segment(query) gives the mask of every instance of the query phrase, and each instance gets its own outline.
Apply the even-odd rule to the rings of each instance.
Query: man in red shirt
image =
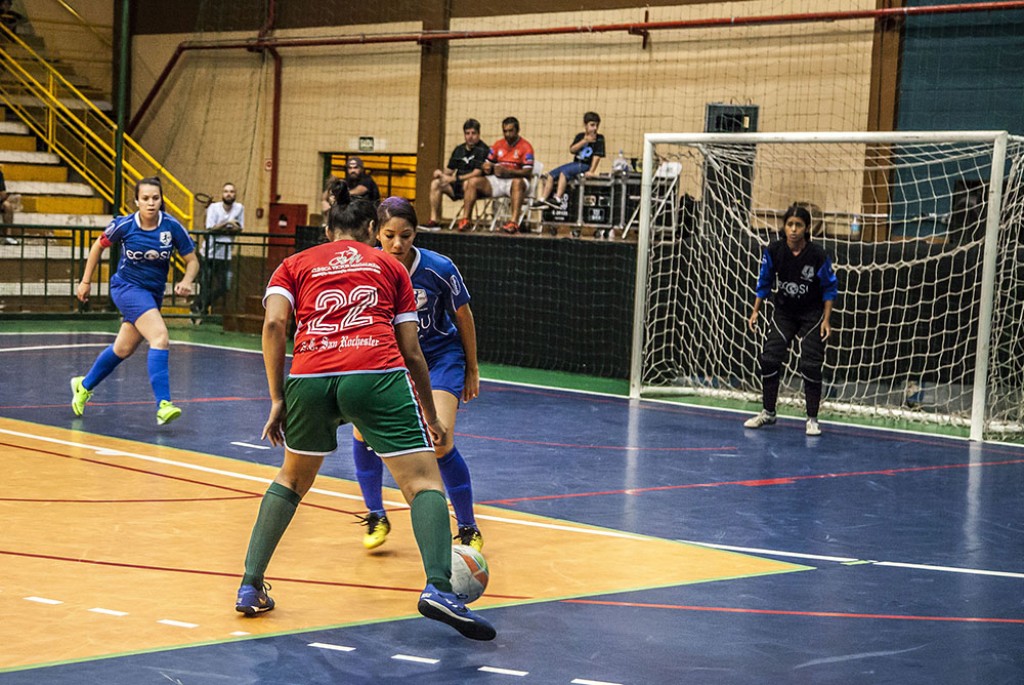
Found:
[[[463,217],[456,226],[459,232],[469,229],[474,205],[477,197],[511,197],[510,219],[500,228],[505,233],[514,234],[519,232],[518,216],[527,193],[529,180],[533,175],[534,152],[531,144],[519,135],[520,126],[516,117],[506,117],[502,123],[503,139],[494,144],[482,168],[485,176],[468,179],[464,187],[464,208]]]

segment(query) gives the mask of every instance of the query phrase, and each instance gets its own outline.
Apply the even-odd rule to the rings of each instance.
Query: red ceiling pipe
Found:
[[[135,130],[183,52],[193,50],[247,49],[252,50],[275,48],[397,43],[410,42],[421,43],[442,40],[467,40],[502,37],[540,36],[544,35],[624,32],[634,35],[645,35],[653,30],[671,30],[855,20],[868,19],[880,20],[892,18],[959,13],[1016,10],[1024,10],[1024,0],[1005,0],[1007,1],[849,11],[802,13],[655,22],[622,23],[587,26],[568,26],[531,29],[456,32],[448,31],[384,35],[361,35],[330,38],[268,38],[262,30],[260,37],[251,40],[196,43],[183,42],[177,48],[129,124],[129,133]],[[272,21],[274,4],[272,0],[268,9],[268,26]]]

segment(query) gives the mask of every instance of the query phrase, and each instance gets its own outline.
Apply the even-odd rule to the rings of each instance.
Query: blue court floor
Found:
[[[455,439],[470,465],[477,503],[502,510],[792,563],[797,571],[500,606],[483,610],[499,631],[494,643],[473,643],[424,619],[397,620],[210,643],[8,670],[0,661],[0,683],[106,684],[513,683],[639,684],[643,683],[788,684],[862,683],[1016,685],[1024,682],[1024,448],[825,423],[822,437],[805,437],[802,422],[786,420],[761,431],[744,430],[740,413],[485,380],[480,397],[460,410]],[[172,395],[185,414],[172,425],[157,427],[143,348],[99,386],[84,418],[70,412],[69,377],[83,374],[112,336],[104,334],[13,334],[0,334],[0,417],[268,465],[279,465],[282,452],[258,440],[269,403],[260,353],[176,342],[171,349]],[[347,428],[342,427],[339,452],[325,461],[322,475],[354,480]],[[523,539],[557,559],[566,543],[549,528],[539,527]],[[12,652],[32,653],[32,635],[4,633],[0,635]],[[558,569],[567,576],[603,573],[597,565]],[[9,610],[24,599],[5,592],[0,570],[0,600]],[[19,493],[4,485],[0,511],[15,505]],[[638,568],[659,562],[641,555],[633,560]],[[224,596],[224,612],[233,612],[233,596]],[[191,601],[167,588],[175,603]]]

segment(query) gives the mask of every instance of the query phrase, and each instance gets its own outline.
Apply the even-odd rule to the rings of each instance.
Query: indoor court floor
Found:
[[[173,425],[157,426],[143,348],[100,385],[81,419],[71,413],[69,378],[83,374],[112,335],[96,333],[0,333],[0,434],[6,474],[0,487],[0,604],[0,683],[144,685],[367,683],[761,684],[860,683],[1018,685],[1024,681],[1024,447],[825,423],[822,437],[805,437],[801,421],[784,419],[769,429],[745,430],[738,412],[485,380],[480,396],[460,411],[455,437],[471,469],[492,584],[475,606],[497,626],[497,640],[475,643],[415,612],[424,575],[398,490],[386,490],[394,532],[378,551],[364,551],[347,426],[267,570],[277,609],[249,620],[233,609],[251,524],[283,451],[259,440],[269,403],[261,355],[253,351],[177,342],[171,348],[172,395],[185,412]]]

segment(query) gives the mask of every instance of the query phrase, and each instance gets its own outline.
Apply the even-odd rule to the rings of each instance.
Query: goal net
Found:
[[[759,360],[765,319],[772,314],[771,302],[766,302],[758,334],[748,327],[762,250],[780,235],[781,216],[794,202],[810,209],[813,237],[831,256],[839,282],[824,370],[823,413],[834,415],[855,413],[971,426],[971,437],[1024,431],[1024,176],[1024,139],[996,132],[909,133],[647,134],[645,142],[631,373],[631,396],[698,393],[759,402],[761,387]],[[803,396],[795,346],[784,370],[780,402],[802,406]]]

